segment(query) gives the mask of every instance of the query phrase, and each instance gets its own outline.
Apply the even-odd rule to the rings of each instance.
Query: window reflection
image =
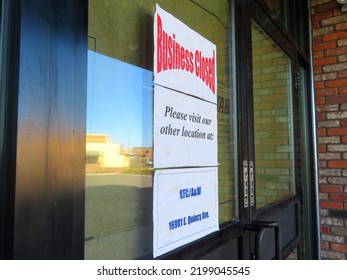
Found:
[[[152,87],[153,47],[153,17],[156,3],[217,46],[218,106],[218,160],[219,216],[220,224],[230,222],[237,217],[237,195],[235,187],[235,122],[234,99],[230,84],[231,75],[229,62],[230,46],[229,28],[230,24],[230,1],[190,0],[131,0],[127,1],[113,0],[89,0],[88,31],[89,38],[88,71],[87,129],[86,166],[86,206],[85,259],[139,259],[152,258],[152,207],[152,141],[153,91]]]
[[[101,133],[105,132],[109,133],[112,140],[119,143],[123,152],[130,147],[152,146],[152,117],[153,89],[152,85],[153,77],[153,73],[147,70],[92,51],[88,51],[88,99],[87,108],[88,112],[87,121],[87,133]]]
[[[284,2],[280,0],[265,0],[265,2],[268,6],[275,14],[277,17],[281,17],[281,15],[283,12],[281,8],[281,5],[284,5],[280,2]]]
[[[88,110],[86,146],[86,219],[85,234],[86,258],[128,258],[143,257],[152,252],[152,111],[153,95],[152,82],[153,78],[151,72],[92,51],[88,51],[88,95],[87,106]],[[136,252],[132,252],[129,248],[136,248]],[[129,247],[125,244],[133,244]]]
[[[291,1],[285,0],[265,0],[265,2],[272,12],[273,12],[272,17],[273,17],[281,22],[284,28],[291,32],[292,32],[290,23],[292,19],[289,15],[292,15],[293,11],[292,9],[293,5],[293,3],[298,0],[290,0]],[[304,2],[300,0],[299,0],[299,1]]]

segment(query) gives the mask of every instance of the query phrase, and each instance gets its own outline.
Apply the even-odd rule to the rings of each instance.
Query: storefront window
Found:
[[[89,0],[88,55],[88,86],[86,152],[86,207],[85,230],[85,259],[141,259],[152,258],[153,220],[153,64],[153,19],[156,3],[217,46],[218,108],[218,163],[219,222],[223,224],[238,218],[235,182],[235,143],[236,135],[234,131],[235,116],[233,94],[231,87],[230,52],[230,8],[228,0],[210,1],[206,0],[196,1],[183,0],[177,1],[133,0],[129,1],[111,0]]]

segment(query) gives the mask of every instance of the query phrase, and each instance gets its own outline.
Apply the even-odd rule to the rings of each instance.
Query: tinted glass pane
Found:
[[[308,5],[309,1],[295,0],[264,0],[269,9],[273,12],[272,16],[282,24],[284,28],[288,31],[297,42],[300,47],[308,54],[309,52],[309,45],[308,41],[309,37],[308,31],[309,10]]]
[[[229,34],[230,30],[229,1],[225,0],[213,1],[194,1],[182,0],[176,1],[132,0],[128,1],[118,0],[89,0],[89,27],[87,124],[86,169],[86,212],[85,257],[89,259],[123,259],[152,258],[153,221],[152,212],[153,206],[152,195],[153,175],[152,162],[153,148],[152,144],[153,106],[153,19],[156,3],[217,46],[218,106],[219,215],[221,224],[237,218],[234,169],[234,122],[235,122],[232,93],[230,85],[229,52]]]
[[[289,28],[288,18],[287,15],[289,11],[289,6],[288,4],[289,2],[285,0],[264,0],[265,4],[266,3],[270,10],[272,10],[275,18],[282,22],[283,26],[285,26],[288,30]],[[290,0],[292,1],[294,0]]]
[[[254,122],[255,156],[256,204],[258,208],[262,207],[279,200],[294,192],[294,153],[293,130],[293,113],[291,91],[291,61],[286,55],[264,32],[259,26],[254,23],[252,25],[252,48],[253,70]]]
[[[281,17],[281,14],[283,14],[283,12],[281,8],[281,2],[284,2],[280,0],[264,0],[265,2],[268,6],[274,13],[277,17]]]

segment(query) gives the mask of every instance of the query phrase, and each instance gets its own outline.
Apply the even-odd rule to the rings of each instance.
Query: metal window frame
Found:
[[[16,0],[4,0],[0,1],[1,9],[0,56],[0,259],[13,259],[14,214],[15,178],[16,154],[17,123],[18,101],[19,52],[20,8],[20,1]]]

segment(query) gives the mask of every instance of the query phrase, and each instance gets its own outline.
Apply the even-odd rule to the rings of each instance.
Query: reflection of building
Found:
[[[131,153],[137,158],[138,158],[141,163],[141,166],[144,167],[148,166],[152,166],[153,155],[153,151],[152,147],[136,147],[131,149]]]
[[[130,167],[130,153],[126,154],[122,153],[120,144],[112,142],[110,142],[108,135],[104,134],[87,134],[86,139],[86,166],[87,172],[94,172],[101,171],[106,169],[121,168]]]

